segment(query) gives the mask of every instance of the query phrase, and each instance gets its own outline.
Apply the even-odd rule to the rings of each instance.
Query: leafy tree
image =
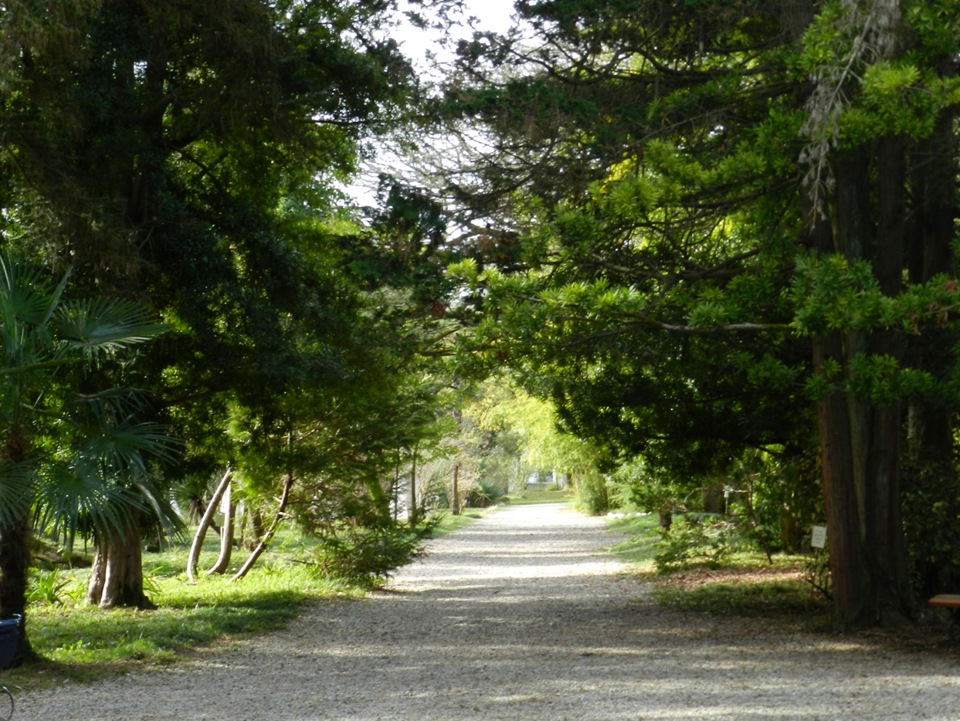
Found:
[[[134,522],[130,510],[152,511],[142,500],[149,488],[149,460],[170,458],[169,444],[154,424],[138,422],[118,389],[81,385],[84,375],[95,377],[98,368],[155,336],[160,329],[140,306],[126,302],[83,301],[66,298],[67,276],[55,285],[44,272],[25,264],[0,257],[0,330],[4,349],[2,402],[0,410],[4,448],[0,468],[0,614],[25,614],[31,518],[69,539],[79,531],[89,527],[103,534],[124,533]],[[21,628],[16,659],[21,662],[33,656],[25,626]]]
[[[369,138],[403,118],[418,92],[411,70],[386,30],[391,3],[222,0],[200,5],[159,0],[135,4],[109,0],[92,2],[63,2],[57,15],[26,1],[6,4],[0,56],[0,131],[6,139],[0,200],[6,245],[56,265],[73,265],[75,284],[103,296],[139,299],[153,307],[171,329],[138,366],[141,384],[152,393],[159,414],[186,443],[182,475],[209,475],[213,469],[259,455],[267,460],[262,473],[275,485],[285,435],[324,422],[323,404],[334,402],[376,356],[357,351],[370,338],[352,331],[369,320],[337,247],[348,234],[358,234],[335,208],[343,200],[333,187],[351,176]],[[250,443],[224,440],[231,418],[248,419]],[[308,406],[314,420],[295,408],[300,393],[316,386],[327,388]],[[139,554],[139,544],[133,538],[112,546]]]
[[[842,626],[892,622],[914,613],[903,540],[900,475],[903,438],[932,449],[941,462],[952,454],[952,436],[926,423],[910,430],[903,422],[905,407],[917,418],[946,421],[955,409],[952,310],[956,307],[952,252],[956,206],[956,139],[955,2],[660,2],[569,2],[517,2],[517,10],[531,28],[530,38],[481,36],[463,45],[461,73],[448,85],[446,101],[456,119],[485,127],[489,140],[470,173],[451,174],[450,194],[493,223],[506,215],[521,237],[506,260],[494,254],[459,268],[485,312],[474,341],[494,359],[519,366],[523,384],[542,397],[553,397],[568,428],[632,455],[640,453],[679,472],[734,457],[750,446],[782,445],[795,458],[804,458],[815,430],[819,443],[837,619]],[[933,183],[923,175],[930,158],[944,158]],[[934,482],[950,482],[951,469]]]

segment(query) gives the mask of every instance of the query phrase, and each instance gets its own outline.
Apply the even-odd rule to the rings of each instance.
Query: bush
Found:
[[[669,531],[664,531],[658,546],[659,550],[654,559],[657,570],[661,572],[668,572],[691,566],[704,565],[711,568],[718,568],[725,557],[733,551],[739,543],[735,524],[719,516],[688,514],[681,523],[675,523]]]
[[[606,479],[600,474],[596,472],[587,472],[575,479],[576,503],[577,507],[584,512],[593,515],[601,515],[607,513],[610,509],[610,499]]]
[[[832,582],[829,563],[829,553],[824,549],[818,549],[805,557],[803,572],[805,584],[816,594],[828,600],[832,599]]]
[[[359,585],[375,585],[385,579],[390,572],[408,563],[421,555],[423,540],[431,531],[437,520],[424,522],[413,528],[399,525],[387,528],[374,529],[358,527],[343,530],[339,533],[322,538],[320,547],[316,550],[318,566],[326,573]]]
[[[494,505],[500,501],[504,494],[503,489],[496,485],[484,482],[480,482],[472,487],[468,493],[465,502],[465,506],[475,508],[486,508]]]
[[[62,576],[59,568],[54,567],[48,570],[34,568],[31,573],[27,599],[30,603],[43,604],[53,606],[76,605],[85,595],[85,587],[75,578]]]

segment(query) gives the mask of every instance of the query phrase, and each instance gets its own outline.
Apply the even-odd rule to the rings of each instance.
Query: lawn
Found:
[[[48,564],[32,571],[32,599],[28,609],[29,637],[34,650],[43,658],[37,665],[4,671],[2,680],[14,690],[44,687],[70,681],[87,681],[133,670],[167,666],[241,638],[282,628],[299,615],[304,605],[313,602],[345,602],[362,597],[366,589],[326,575],[316,564],[316,542],[289,529],[278,533],[272,545],[243,580],[231,583],[231,575],[246,559],[246,552],[237,548],[228,575],[205,575],[218,556],[220,542],[214,533],[207,535],[199,561],[197,583],[189,583],[185,572],[190,536],[143,555],[145,590],[158,609],[145,611],[130,609],[104,610],[84,604],[90,553],[74,553],[72,566]],[[454,531],[485,515],[493,509],[469,509],[460,515],[442,514],[433,532],[434,536]]]
[[[160,552],[144,552],[145,592],[158,607],[154,610],[115,609],[107,611],[84,604],[89,568],[85,566],[83,553],[73,567],[50,567],[33,571],[32,600],[28,610],[29,637],[34,649],[43,659],[38,665],[4,671],[3,681],[13,688],[31,688],[73,680],[87,680],[134,669],[167,665],[231,640],[283,627],[298,615],[303,604],[324,599],[347,599],[362,596],[363,590],[323,574],[311,561],[311,545],[290,532],[278,535],[277,541],[244,580],[232,583],[229,575],[209,576],[202,574],[217,558],[218,541],[214,533],[206,539],[198,567],[201,572],[197,583],[188,583],[185,570],[189,538],[165,546]],[[246,559],[245,551],[236,551],[231,573]]]
[[[796,554],[774,554],[770,560],[761,551],[740,546],[723,555],[718,563],[691,563],[666,571],[657,569],[656,556],[663,551],[657,514],[629,514],[608,520],[609,529],[626,537],[611,549],[616,555],[633,565],[634,570],[652,583],[652,598],[661,605],[714,614],[750,616],[808,616],[812,623],[820,624],[828,610],[826,599],[812,583],[817,557]]]

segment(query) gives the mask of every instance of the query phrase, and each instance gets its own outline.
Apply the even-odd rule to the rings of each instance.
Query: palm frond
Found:
[[[150,462],[171,463],[176,459],[176,442],[168,435],[160,424],[149,422],[139,422],[130,416],[120,422],[103,426],[99,433],[88,438],[80,450],[81,455],[96,458],[114,473],[132,478],[142,478],[149,475],[149,466]]]
[[[69,383],[78,379],[57,373],[66,364],[89,362],[150,340],[165,330],[146,309],[133,302],[101,298],[83,301],[65,299],[69,272],[55,284],[44,269],[0,256],[0,416],[15,420],[30,410],[23,434],[39,446],[48,444],[51,456],[27,470],[23,464],[7,464],[0,468],[0,523],[24,519],[33,505],[35,522],[70,540],[81,528],[120,533],[138,511],[162,508],[158,499],[149,491],[151,465],[174,460],[175,447],[160,425],[135,420],[145,407],[135,393],[123,388],[83,395],[70,393]],[[50,404],[25,403],[25,398],[52,398]]]
[[[10,260],[0,254],[0,318],[5,330],[24,325],[43,326],[51,311],[53,295],[47,278],[40,268]]]
[[[0,462],[0,527],[10,527],[28,514],[33,501],[35,487],[36,469],[35,465],[29,462],[15,462],[7,460]]]
[[[82,301],[65,302],[58,308],[55,319],[57,329],[70,349],[81,351],[89,358],[103,352],[110,353],[149,341],[162,333],[165,329],[163,325],[156,322],[148,310],[136,303],[122,300],[101,298]]]
[[[131,489],[103,477],[99,465],[93,462],[78,462],[67,464],[48,464],[38,479],[35,509],[35,524],[55,536],[70,541],[82,530],[103,529],[121,534],[131,521],[133,510],[145,510],[143,502]]]
[[[143,392],[136,388],[125,386],[116,386],[102,389],[94,393],[77,394],[71,401],[71,406],[78,408],[86,407],[91,412],[89,416],[98,418],[134,416],[147,412],[149,408],[149,403]]]
[[[134,483],[133,490],[139,494],[143,503],[150,509],[152,518],[156,520],[169,536],[173,536],[182,532],[185,525],[170,496],[162,492],[149,478],[141,482]]]

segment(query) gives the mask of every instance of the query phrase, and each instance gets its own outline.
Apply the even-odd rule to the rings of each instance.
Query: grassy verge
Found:
[[[653,574],[655,570],[654,562],[659,536],[657,517],[653,514],[631,515],[611,518],[608,522],[609,529],[625,536],[625,540],[615,545],[611,550],[621,559],[634,565],[638,572],[644,574]]]
[[[242,581],[230,583],[230,575],[206,576],[201,573],[196,583],[188,583],[185,572],[186,542],[170,546],[160,553],[144,553],[145,590],[158,609],[147,611],[127,609],[102,610],[82,603],[89,570],[82,568],[38,572],[33,593],[41,595],[28,608],[29,634],[33,649],[44,659],[38,664],[3,672],[3,682],[15,689],[29,689],[58,684],[67,680],[88,681],[130,671],[169,665],[230,641],[283,627],[299,614],[303,605],[311,601],[360,596],[362,590],[323,575],[310,562],[309,549],[291,535],[277,543]],[[207,569],[217,557],[216,538],[207,539],[198,568]],[[229,573],[233,573],[246,556],[241,551]]]
[[[801,632],[828,633],[836,631],[829,602],[808,581],[810,557],[797,555],[773,555],[772,563],[760,552],[736,550],[726,555],[716,564],[692,564],[666,573],[658,571],[654,558],[663,547],[659,546],[660,535],[656,515],[620,517],[609,521],[609,527],[626,537],[611,550],[630,565],[632,570],[652,586],[651,597],[655,603],[685,612],[746,620],[743,629],[755,627],[787,633]],[[960,645],[949,640],[946,617],[929,614],[916,624],[896,625],[886,629],[872,628],[856,634],[856,642],[887,652],[918,651],[960,658]]]
[[[668,572],[659,572],[654,562],[659,548],[660,534],[656,514],[612,518],[608,525],[610,529],[627,536],[611,550],[632,565],[636,572],[653,584],[652,597],[659,604],[702,613],[748,617],[795,617],[802,614],[816,624],[822,623],[827,611],[826,603],[805,579],[806,558],[798,555],[775,555],[770,562],[762,552],[738,550],[727,555],[720,564],[693,564]]]

